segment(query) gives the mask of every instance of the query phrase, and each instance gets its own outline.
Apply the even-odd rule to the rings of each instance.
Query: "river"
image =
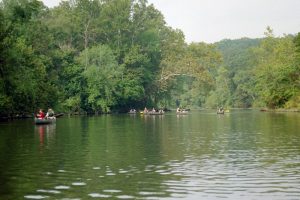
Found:
[[[59,199],[63,200],[88,199],[219,199],[258,199],[265,200],[300,199],[300,113],[266,113],[249,110],[238,110],[218,116],[214,111],[193,111],[187,116],[178,116],[173,112],[168,112],[164,116],[120,115],[104,115],[92,117],[69,117],[58,118],[56,124],[50,125],[34,125],[32,120],[22,120],[5,123],[0,123],[0,199],[10,200],[27,199]]]

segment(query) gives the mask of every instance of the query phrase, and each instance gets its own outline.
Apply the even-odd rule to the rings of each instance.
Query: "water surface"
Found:
[[[87,117],[59,118],[55,125],[34,125],[32,120],[15,121],[10,123],[0,123],[0,199],[133,199],[256,199],[299,199],[300,193],[300,113],[263,113],[255,111],[235,111],[222,115],[217,115],[213,112],[204,111],[200,112],[195,111],[186,116],[177,116],[173,111],[163,116],[116,115],[106,115],[95,117]]]

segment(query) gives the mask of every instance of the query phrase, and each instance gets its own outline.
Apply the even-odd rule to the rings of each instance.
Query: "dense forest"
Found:
[[[48,8],[41,2],[36,0],[1,0],[0,5],[0,64],[0,116],[10,116],[35,112],[39,108],[53,107],[56,111],[72,113],[104,113],[126,111],[130,108],[156,107],[161,108],[174,108],[178,106],[193,108],[240,107],[242,108],[257,107],[300,109],[300,34],[275,37],[270,26],[265,31],[265,38],[253,39],[223,40],[214,44],[198,43],[186,44],[183,32],[167,25],[161,12],[145,0],[76,0],[62,1],[58,7]]]

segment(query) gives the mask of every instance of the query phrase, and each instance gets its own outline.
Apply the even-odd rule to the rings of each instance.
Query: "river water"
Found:
[[[66,117],[57,119],[56,125],[34,125],[32,120],[23,120],[0,124],[0,199],[6,200],[29,199],[60,199],[64,200],[79,199],[200,199],[294,199],[300,199],[300,113],[265,113],[247,110],[238,110],[220,116],[211,111],[195,111],[186,116],[177,116],[173,111],[161,116],[123,115],[105,115],[94,117]]]

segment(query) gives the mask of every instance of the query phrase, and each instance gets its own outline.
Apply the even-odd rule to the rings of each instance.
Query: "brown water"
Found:
[[[13,199],[62,199],[66,200],[79,199],[211,199],[300,199],[300,113],[263,113],[255,111],[236,111],[223,115],[217,115],[213,112],[199,112],[195,111],[186,116],[178,116],[173,112],[168,113],[164,116],[110,115],[94,117],[59,118],[55,125],[33,125],[33,120],[16,121],[9,123],[0,123],[0,199],[6,200]]]

